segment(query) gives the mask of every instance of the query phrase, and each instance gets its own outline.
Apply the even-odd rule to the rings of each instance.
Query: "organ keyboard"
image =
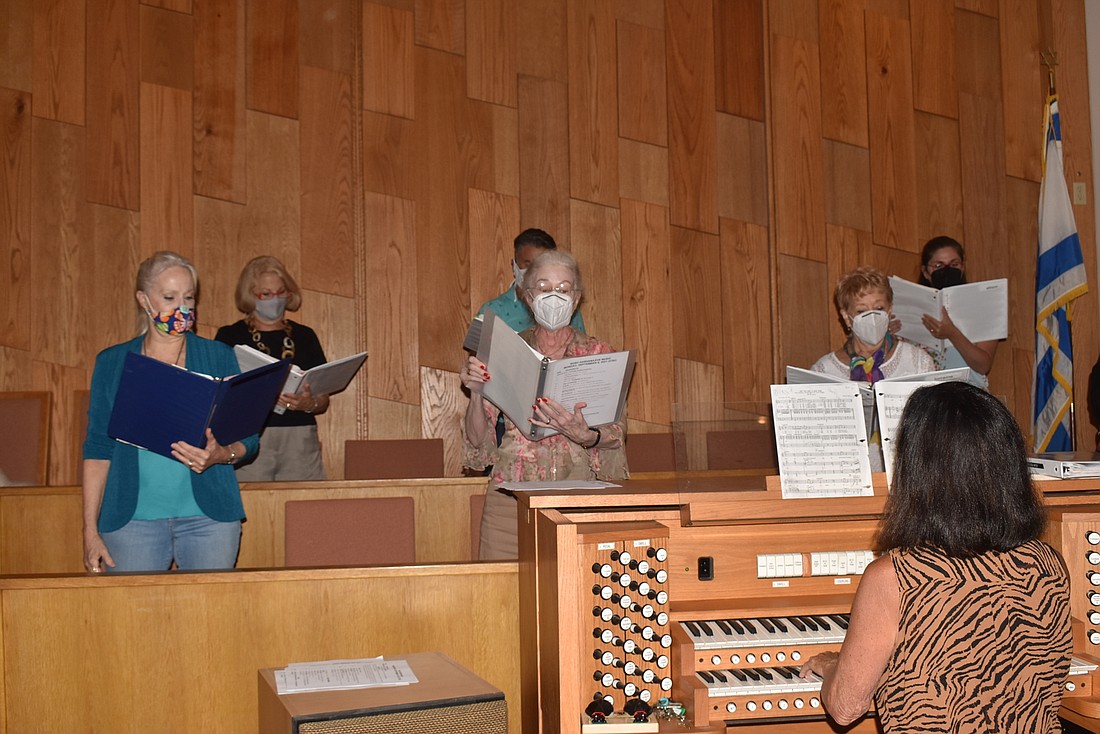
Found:
[[[522,669],[524,683],[523,732],[580,732],[585,720],[581,714],[593,698],[607,698],[619,711],[631,697],[652,702],[667,695],[687,707],[686,724],[675,731],[774,734],[832,732],[819,700],[820,681],[799,678],[800,664],[819,652],[840,650],[851,604],[869,553],[873,541],[884,498],[878,474],[875,497],[781,500],[776,478],[740,476],[732,472],[626,482],[623,488],[596,491],[520,492],[521,633],[525,642]],[[1093,692],[1100,641],[1100,480],[1066,480],[1044,483],[1051,522],[1045,539],[1060,550],[1070,570],[1075,657],[1064,688],[1063,715],[1091,731],[1100,732],[1100,690]],[[638,599],[638,571],[620,563],[623,551],[637,562],[637,550],[663,554],[664,560],[646,568],[646,600]],[[847,731],[859,734],[878,731],[872,713]]]

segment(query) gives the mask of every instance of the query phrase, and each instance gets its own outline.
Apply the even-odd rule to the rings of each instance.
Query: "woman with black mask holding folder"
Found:
[[[232,349],[192,333],[198,279],[193,263],[176,253],[161,251],[142,262],[137,275],[136,292],[140,334],[135,338],[103,350],[97,357],[92,378],[82,476],[84,565],[89,572],[166,571],[174,564],[181,570],[233,568],[238,554],[243,507],[232,465],[257,449],[257,436],[222,446],[208,429],[204,447],[181,442],[171,444],[173,459],[109,438],[108,427],[126,356],[135,352],[164,363],[215,377],[225,377],[239,373]],[[148,395],[148,410],[157,411],[157,394]]]
[[[483,362],[471,355],[459,376],[471,395],[464,419],[465,466],[478,471],[492,466],[481,526],[480,560],[516,559],[518,552],[516,500],[496,490],[496,485],[508,481],[540,481],[592,479],[613,480],[628,478],[624,447],[625,421],[590,427],[581,412],[582,405],[564,406],[545,398],[532,407],[534,425],[551,428],[559,432],[536,442],[529,439],[505,416],[506,430],[498,447],[494,429],[500,410],[482,396],[482,385],[492,378]],[[525,274],[521,296],[534,317],[535,325],[519,334],[529,345],[551,360],[615,351],[612,347],[569,326],[584,289],[575,259],[563,250],[552,250],[537,256]]]

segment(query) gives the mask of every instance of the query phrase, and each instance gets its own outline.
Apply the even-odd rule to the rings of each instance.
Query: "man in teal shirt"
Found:
[[[491,308],[495,314],[518,333],[534,326],[534,320],[527,306],[519,296],[524,273],[534,259],[545,251],[558,249],[556,243],[550,234],[538,228],[528,228],[515,237],[514,244],[513,272],[515,279],[513,285],[499,296],[483,304],[477,314],[482,315],[487,307]],[[570,325],[582,333],[586,332],[579,308],[574,313]]]

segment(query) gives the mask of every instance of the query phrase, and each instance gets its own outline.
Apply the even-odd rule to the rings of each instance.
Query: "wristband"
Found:
[[[602,435],[598,427],[589,427],[589,429],[595,432],[596,436],[594,440],[588,446],[583,446],[586,450],[590,450],[596,447],[601,441]]]

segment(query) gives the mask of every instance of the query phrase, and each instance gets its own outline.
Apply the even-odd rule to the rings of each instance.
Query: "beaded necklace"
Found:
[[[286,321],[284,329],[283,345],[280,359],[292,359],[295,355],[295,343],[292,336],[292,327],[290,322]],[[271,351],[261,338],[261,332],[255,328],[251,319],[247,324],[255,348],[266,354],[271,355]]]

